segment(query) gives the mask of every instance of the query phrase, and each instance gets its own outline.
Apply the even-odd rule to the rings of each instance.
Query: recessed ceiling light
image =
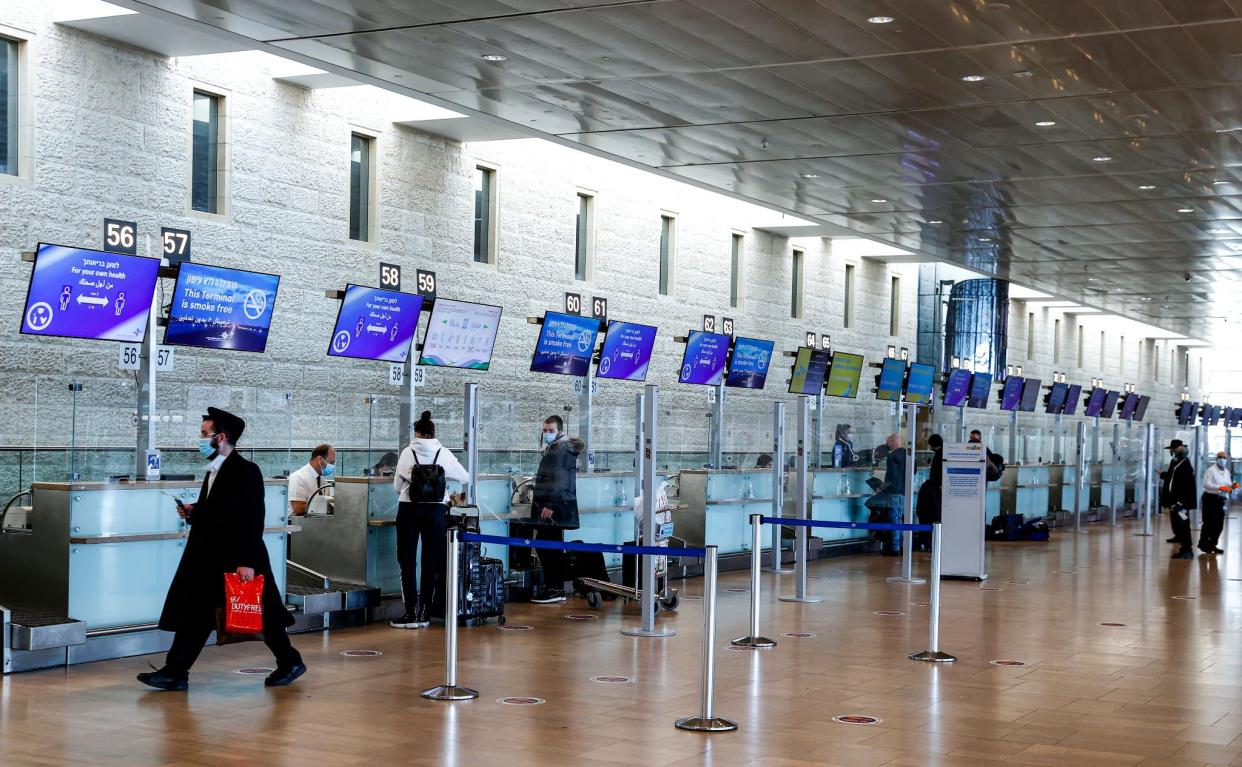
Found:
[[[1050,120],[1043,120],[1035,123],[1035,127],[1052,127],[1058,124],[1054,121]]]
[[[1219,186],[1228,185],[1233,182],[1225,180],[1216,180],[1212,182],[1212,186]]]
[[[1033,73],[1029,70],[1021,70],[1013,72],[1013,77],[1021,79],[1028,79],[1033,78]]]
[[[980,237],[979,239],[980,241],[985,243],[989,243],[993,241],[993,239],[989,237]]]
[[[491,62],[499,62],[507,60],[507,56],[499,54],[483,54],[481,57],[483,60]]]
[[[961,81],[972,83],[980,82],[986,79],[985,76],[976,74],[970,74],[961,77]]]
[[[872,24],[881,25],[892,23],[895,17],[882,15],[868,17],[867,21]]]
[[[1093,162],[1100,163],[1104,163],[1112,161],[1113,157],[1104,155],[1100,155],[1092,158]]]
[[[1142,191],[1149,191],[1153,190],[1157,188],[1155,185],[1145,184],[1139,186],[1138,189]]]
[[[870,202],[877,204],[883,204],[888,202],[888,200],[884,198],[873,198]]]
[[[1194,213],[1194,210],[1191,208],[1179,208],[1178,211],[1179,213],[1186,214]]]
[[[819,175],[814,173],[804,173],[800,176],[805,179],[814,179],[819,177]]]
[[[939,225],[943,223],[943,221],[938,219],[934,219],[927,222],[930,225]]]
[[[985,3],[982,7],[983,10],[993,12],[1001,12],[1010,10],[1010,5],[1006,2],[994,1]]]

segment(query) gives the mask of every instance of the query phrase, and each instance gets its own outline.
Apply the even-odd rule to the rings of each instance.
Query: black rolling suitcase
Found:
[[[458,590],[458,619],[472,625],[484,625],[489,618],[496,618],[499,625],[504,623],[505,586],[504,581],[504,565],[500,560],[481,556],[481,544],[468,542],[462,544]]]
[[[610,580],[602,552],[574,551],[566,551],[566,564],[569,576],[573,583],[575,593],[584,598],[589,598],[589,594],[598,590],[583,584],[582,579],[587,578],[605,582]],[[600,594],[605,600],[615,598],[610,594]]]

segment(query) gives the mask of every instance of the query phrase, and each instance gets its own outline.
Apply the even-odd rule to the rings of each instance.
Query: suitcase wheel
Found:
[[[504,626],[506,623],[506,619],[504,615],[500,615],[497,619],[497,626]]]
[[[659,604],[665,609],[671,611],[675,611],[679,604],[679,596],[677,593],[673,593],[668,599],[659,600]]]
[[[592,609],[599,609],[602,605],[603,600],[600,592],[598,591],[592,590],[587,592],[585,596],[588,607]]]

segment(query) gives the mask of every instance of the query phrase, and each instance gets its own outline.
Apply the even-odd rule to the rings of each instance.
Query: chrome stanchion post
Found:
[[[643,407],[643,452],[641,458],[643,465],[642,515],[641,545],[654,546],[656,538],[655,514],[657,471],[658,425],[658,386],[649,383],[645,388]],[[640,591],[639,596],[641,622],[639,626],[621,629],[621,633],[628,636],[657,637],[675,636],[676,631],[670,628],[655,626],[657,566],[655,557],[651,555],[636,555],[636,561],[641,564],[640,571],[642,577],[636,584]]]
[[[777,401],[774,405],[773,424],[772,483],[772,517],[779,518],[784,515],[784,465],[785,461],[784,436],[785,404]],[[767,572],[782,574],[793,572],[788,568],[784,568],[781,559],[782,525],[774,524],[771,529],[771,562]]]
[[[1143,489],[1143,503],[1142,507],[1143,521],[1142,532],[1135,534],[1144,537],[1150,537],[1152,533],[1152,519],[1154,504],[1159,502],[1155,495],[1154,468],[1152,459],[1155,443],[1155,425],[1148,422],[1144,431],[1143,450],[1141,465],[1141,475],[1139,484]]]
[[[447,543],[445,630],[445,684],[421,692],[422,697],[434,700],[465,700],[479,698],[479,693],[475,690],[457,685],[456,671],[457,659],[457,618],[459,601],[460,558],[459,531],[455,528],[448,530]]]
[[[954,656],[939,650],[939,628],[941,584],[941,524],[932,524],[932,556],[930,580],[929,639],[929,646],[927,650],[909,655],[912,660],[927,662],[953,662],[958,659]]]
[[[719,732],[737,730],[737,724],[730,720],[715,716],[714,709],[715,620],[717,568],[717,547],[709,544],[706,548],[704,568],[704,617],[700,715],[677,720],[675,726],[679,729],[702,732]]]
[[[769,648],[775,646],[776,642],[759,634],[760,617],[760,584],[761,536],[762,514],[751,514],[750,521],[752,528],[751,576],[750,590],[750,633],[746,636],[732,640],[731,644],[735,646],[757,648]]]
[[[798,398],[798,422],[795,484],[797,519],[801,521],[809,521],[810,517],[807,495],[807,481],[808,457],[805,450],[809,418],[809,399],[805,395]],[[796,527],[795,542],[795,594],[791,596],[780,596],[779,600],[789,602],[816,603],[824,600],[809,596],[807,584],[809,527],[804,524]]]
[[[902,520],[905,525],[913,524],[913,482],[915,471],[915,448],[917,421],[917,404],[906,403],[907,421],[907,455],[904,479],[903,515]],[[923,584],[925,579],[913,577],[912,551],[913,547],[913,533],[909,529],[901,532],[902,540],[902,575],[889,577],[886,581],[915,584]]]
[[[1081,520],[1083,497],[1086,484],[1086,456],[1085,452],[1086,430],[1086,422],[1078,421],[1076,431],[1076,471],[1074,494],[1074,533],[1085,533],[1081,526]]]

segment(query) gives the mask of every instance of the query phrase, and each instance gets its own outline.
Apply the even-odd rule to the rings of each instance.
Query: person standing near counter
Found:
[[[336,457],[334,448],[326,443],[315,447],[307,464],[289,475],[289,495],[290,511],[293,516],[305,516],[311,497],[323,487],[334,473]]]
[[[833,468],[851,468],[858,460],[858,456],[854,449],[852,438],[852,427],[848,424],[838,424],[835,431],[836,435],[832,451]]]
[[[444,579],[449,491],[447,480],[466,482],[470,477],[456,457],[435,438],[436,430],[429,411],[424,411],[414,426],[415,438],[398,459],[394,480],[399,502],[396,521],[397,557],[401,572],[404,614],[390,623],[391,627],[406,629],[424,628],[430,625],[430,610],[444,599],[442,584]],[[415,577],[420,538],[422,542],[422,577]]]
[[[543,422],[541,438],[543,446],[540,463],[533,482],[533,492],[530,520],[535,537],[542,540],[564,541],[564,530],[579,528],[579,513],[576,496],[576,487],[578,458],[585,445],[584,441],[565,435],[562,417],[551,415]],[[551,549],[538,549],[538,555],[544,572],[545,594],[531,602],[547,604],[565,601],[564,585],[568,576],[565,552]]]
[[[1201,499],[1202,507],[1202,523],[1198,547],[1203,554],[1222,554],[1225,552],[1217,546],[1224,522],[1226,500],[1230,492],[1237,487],[1229,470],[1229,458],[1227,452],[1221,451],[1216,454],[1215,463],[1206,470]]]
[[[886,468],[883,482],[873,496],[867,500],[866,505],[871,510],[870,521],[889,524],[899,524],[903,521],[904,503],[905,471],[908,450],[903,449],[901,435],[894,433],[889,435],[884,444]],[[901,531],[885,531],[876,533],[881,542],[883,556],[898,556],[901,552]]]
[[[1173,541],[1179,544],[1179,550],[1171,556],[1175,559],[1193,559],[1191,532],[1189,514],[1196,507],[1198,492],[1194,469],[1187,455],[1187,448],[1182,441],[1173,439],[1167,448],[1174,458],[1168,468],[1160,473],[1161,483],[1160,500],[1161,506],[1169,510],[1170,522],[1174,534]]]
[[[178,513],[191,527],[159,621],[159,629],[175,633],[163,669],[137,674],[138,681],[164,691],[187,691],[188,673],[216,626],[216,610],[224,606],[224,573],[235,573],[244,583],[263,575],[263,640],[276,658],[276,669],[265,679],[265,686],[288,686],[308,670],[301,656],[291,643],[286,628],[294,623],[277,588],[263,536],[265,512],[263,476],[258,466],[242,457],[235,448],[245,428],[245,420],[223,410],[208,408],[200,430],[199,451],[210,463],[196,503],[178,505]]]

